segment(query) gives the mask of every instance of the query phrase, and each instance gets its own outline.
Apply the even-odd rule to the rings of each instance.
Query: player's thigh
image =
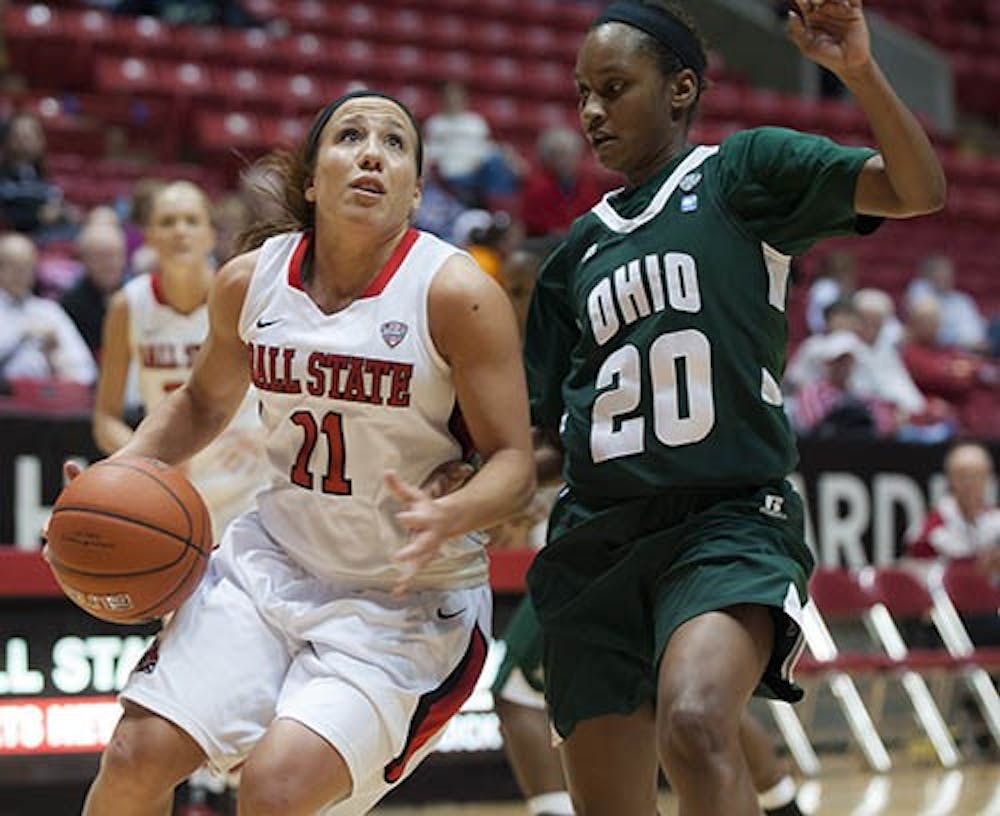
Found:
[[[180,782],[204,762],[205,754],[199,745],[186,732],[170,721],[136,704],[125,700],[123,716],[116,727],[101,759],[101,773],[106,776],[127,777],[131,782],[154,787],[171,786]]]
[[[290,719],[278,718],[271,724],[262,740],[252,750],[242,771],[239,797],[241,814],[257,815],[284,813],[312,813],[347,798],[352,792],[351,773],[342,755],[325,739],[301,723]]]
[[[774,636],[773,615],[767,606],[744,604],[698,615],[677,628],[668,642],[660,663],[657,688],[658,730],[662,738],[669,736],[671,731],[689,721],[698,721],[706,726],[729,730],[736,735],[741,713],[760,681],[771,655]]]
[[[646,704],[629,714],[611,714],[581,721],[559,747],[575,811],[580,816],[654,816],[656,808],[658,764],[654,713],[651,704]]]

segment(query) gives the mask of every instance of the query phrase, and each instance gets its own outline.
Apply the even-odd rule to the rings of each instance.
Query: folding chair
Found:
[[[942,765],[950,769],[960,762],[961,757],[946,723],[923,677],[917,671],[937,669],[957,671],[963,667],[963,663],[944,651],[931,649],[912,650],[906,645],[894,618],[917,618],[930,614],[933,605],[930,596],[921,584],[910,574],[899,568],[866,568],[858,574],[859,585],[870,594],[871,602],[862,619],[873,638],[889,657],[897,671],[900,682],[911,703],[918,720],[931,742]]]
[[[960,616],[960,612],[967,614],[996,614],[1000,608],[1000,592],[972,562],[956,561],[946,565],[936,565],[930,572],[927,579],[932,604],[931,619],[948,652],[955,658],[965,661],[963,677],[975,697],[994,740],[1000,747],[1000,697],[988,671],[1000,669],[1000,649],[987,647],[976,649]]]
[[[872,770],[883,773],[891,770],[892,762],[882,740],[857,688],[852,675],[880,671],[886,663],[876,655],[840,652],[822,616],[827,613],[836,618],[855,618],[866,608],[868,600],[852,580],[842,587],[842,570],[818,570],[810,584],[811,601],[803,609],[802,626],[804,638],[812,657],[802,657],[795,672],[803,676],[817,675],[828,685],[848,724],[851,733]]]

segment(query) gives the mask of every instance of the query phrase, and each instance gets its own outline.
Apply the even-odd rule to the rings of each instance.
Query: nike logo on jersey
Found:
[[[258,319],[255,326],[259,329],[263,329],[271,326],[281,322],[282,318],[279,318],[270,320]]]
[[[437,613],[437,617],[442,620],[448,620],[457,617],[462,614],[466,610],[462,608],[457,611],[451,613],[447,613],[442,609],[438,607]]]
[[[598,249],[598,243],[592,243],[585,252],[581,259],[580,263],[581,265],[591,259],[597,253]]]

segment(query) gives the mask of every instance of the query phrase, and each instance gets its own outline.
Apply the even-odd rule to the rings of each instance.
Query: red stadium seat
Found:
[[[278,147],[288,149],[296,149],[308,133],[311,122],[309,118],[283,117],[263,120],[262,125],[263,130],[262,134],[264,142],[270,147]]]
[[[3,12],[3,22],[4,40],[10,64],[14,70],[34,78],[36,82],[49,87],[64,87],[67,79],[72,81],[75,77],[66,77],[66,65],[59,57],[68,41],[61,11],[47,5],[39,3],[30,5],[8,4]]]
[[[228,106],[247,111],[265,113],[273,112],[271,85],[269,81],[269,75],[264,72],[249,68],[229,69],[225,68],[216,70],[213,74],[215,96],[225,100]]]
[[[473,47],[473,39],[479,24],[475,22],[467,22],[464,17],[450,14],[427,18],[427,29],[424,36],[427,44],[443,50],[460,49],[467,49]]]
[[[99,56],[96,65],[97,88],[103,92],[133,95],[158,92],[162,86],[159,78],[156,62],[138,57],[122,57]]]
[[[252,114],[236,112],[203,112],[196,118],[196,130],[200,147],[208,153],[231,156],[234,149],[250,152],[262,152],[268,147],[261,121]]]
[[[1000,588],[991,582],[980,566],[974,560],[956,560],[948,563],[942,574],[943,585],[956,608],[960,613],[972,615],[996,614],[1000,609]]]

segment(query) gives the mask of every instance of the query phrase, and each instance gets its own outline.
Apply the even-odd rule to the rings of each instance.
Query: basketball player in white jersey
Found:
[[[536,486],[516,320],[502,290],[461,251],[409,225],[420,198],[421,145],[411,113],[393,99],[368,91],[341,97],[320,112],[301,152],[283,168],[288,222],[272,226],[262,248],[233,258],[219,273],[209,299],[210,329],[188,381],[155,408],[120,452],[182,463],[216,436],[236,411],[252,381],[259,391],[272,486],[258,495],[256,509],[230,524],[201,584],[139,664],[122,694],[125,709],[85,803],[86,816],[164,816],[175,785],[206,760],[222,771],[242,764],[240,816],[364,813],[418,764],[472,690],[484,662],[491,615],[486,558],[476,531],[492,526],[526,506]],[[454,409],[459,408],[483,466],[464,486],[438,499],[416,487],[442,463],[461,458]]]
[[[215,241],[207,198],[201,189],[188,181],[169,183],[154,195],[145,229],[146,244],[155,251],[158,262],[155,272],[132,279],[112,298],[104,325],[102,355],[93,422],[94,437],[100,449],[109,455],[127,444],[133,431],[123,420],[125,392],[130,363],[137,366],[140,396],[147,413],[189,377],[196,352],[208,333],[207,296],[216,272],[210,256]],[[255,493],[264,485],[266,470],[255,399],[249,393],[231,423],[215,442],[187,463],[185,470],[204,498],[211,513],[216,541],[231,520],[252,506]]]

